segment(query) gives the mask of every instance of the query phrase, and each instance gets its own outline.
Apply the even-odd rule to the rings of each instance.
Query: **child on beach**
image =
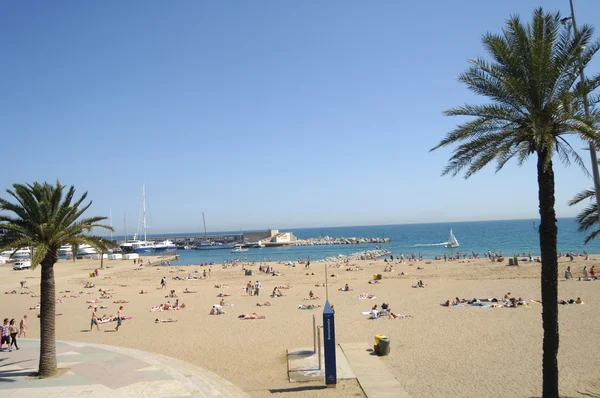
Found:
[[[19,329],[19,333],[18,337],[20,338],[22,337],[26,338],[27,336],[27,315],[24,315],[20,322]]]

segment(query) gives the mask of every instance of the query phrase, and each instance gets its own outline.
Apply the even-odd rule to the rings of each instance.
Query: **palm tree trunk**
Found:
[[[55,293],[54,266],[58,259],[58,249],[51,248],[41,262],[41,274],[40,313],[40,348],[39,371],[39,376],[43,378],[54,376],[57,372],[57,368],[55,336]]]
[[[540,224],[539,229],[541,256],[541,296],[543,304],[542,318],[544,335],[543,340],[543,398],[559,398],[558,373],[558,363],[557,359],[559,344],[558,313],[558,287],[557,230],[555,208],[555,187],[554,174],[551,161],[545,165],[544,160],[547,156],[547,151],[539,151],[538,156],[537,169],[538,175]]]

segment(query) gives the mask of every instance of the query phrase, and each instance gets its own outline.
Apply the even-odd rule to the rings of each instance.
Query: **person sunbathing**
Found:
[[[413,288],[424,288],[425,286],[423,282],[421,281],[423,280],[419,280],[416,284],[417,285],[412,285]]]
[[[368,283],[371,284],[378,284],[383,283],[379,280],[369,280]]]
[[[440,305],[445,307],[449,307],[451,306],[450,301],[451,300],[447,300],[446,302],[440,304]]]
[[[139,294],[149,294],[149,292],[147,291],[141,290]]]
[[[320,283],[319,284],[315,284],[315,287],[325,287],[329,285],[330,284]]]
[[[104,305],[100,305],[99,307],[90,305],[88,306],[88,310],[91,310],[95,308],[105,309],[109,308],[108,307]]]
[[[86,288],[93,288],[95,287],[94,283],[91,282],[87,282],[85,286],[83,287]]]
[[[158,323],[169,323],[176,322],[178,321],[172,318],[162,319],[158,319],[158,318],[153,322]]]
[[[457,305],[461,304],[461,300],[457,297],[455,297],[454,301],[453,299],[452,305]]]
[[[230,294],[224,293],[220,293],[216,296],[219,297],[228,297],[232,295]]]
[[[346,283],[344,287],[339,289],[341,291],[349,291],[353,290],[349,287],[348,283],[347,285]]]
[[[246,320],[247,319],[266,319],[265,315],[254,313],[249,313],[247,314],[242,314],[238,316],[238,319]]]
[[[213,306],[210,311],[209,314],[210,315],[218,315],[225,314],[225,310],[224,312],[221,308],[217,308],[217,306]]]
[[[33,307],[29,307],[29,310],[35,310],[40,309],[40,303],[37,304],[37,305]]]
[[[6,291],[5,294],[17,294],[17,291],[15,290],[11,291]]]
[[[271,303],[267,301],[268,302],[262,303],[264,304],[257,303],[256,305],[260,307],[263,306],[269,306],[273,305]]]
[[[363,293],[358,296],[358,299],[375,299],[376,297],[375,295],[364,293]]]
[[[321,307],[321,305],[314,305],[310,304],[306,305],[307,304],[303,304],[298,306],[298,309],[302,309],[311,310]]]
[[[216,285],[213,287],[218,288],[227,288],[230,286],[226,285]]]
[[[113,304],[119,304],[128,303],[128,301],[124,300],[116,300],[118,301],[113,301]]]
[[[412,317],[412,315],[404,315],[398,314],[391,312],[390,313],[390,317],[394,319],[401,319],[405,318]]]

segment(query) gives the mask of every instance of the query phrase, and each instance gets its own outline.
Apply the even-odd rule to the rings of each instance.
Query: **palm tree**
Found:
[[[431,150],[458,144],[442,174],[454,176],[464,171],[466,179],[490,163],[495,162],[497,172],[511,159],[516,157],[518,164],[522,164],[532,155],[537,156],[537,173],[540,222],[539,231],[542,264],[541,277],[541,294],[543,302],[543,397],[558,397],[558,371],[557,356],[559,344],[557,292],[558,283],[557,234],[553,161],[555,154],[564,165],[574,162],[584,168],[583,161],[566,139],[567,134],[588,140],[598,140],[600,135],[585,122],[577,85],[579,55],[585,67],[600,46],[600,42],[592,42],[593,28],[584,25],[577,38],[572,35],[571,30],[561,24],[561,14],[544,13],[542,7],[534,10],[533,21],[525,26],[518,16],[512,16],[507,21],[502,34],[485,34],[482,39],[484,47],[493,58],[490,62],[481,57],[471,60],[471,67],[457,78],[472,91],[489,99],[491,103],[482,105],[466,105],[444,112],[449,116],[466,116],[475,118],[458,126]]]
[[[587,232],[591,230],[591,232],[586,236],[585,241],[586,244],[596,238],[600,233],[600,225],[599,223],[597,202],[595,200],[595,191],[592,189],[579,192],[574,198],[569,201],[569,207],[578,204],[587,199],[594,199],[589,206],[584,209],[578,214],[576,219],[579,226],[578,230],[581,232]]]
[[[58,180],[56,185],[35,183],[25,185],[13,183],[13,189],[7,189],[7,193],[17,202],[13,203],[0,198],[0,229],[4,229],[8,232],[0,238],[0,251],[10,248],[20,248],[34,246],[35,250],[32,255],[32,267],[41,264],[40,329],[40,344],[39,377],[49,377],[55,375],[57,371],[55,340],[55,293],[54,266],[58,259],[58,252],[61,245],[84,243],[88,244],[102,251],[107,251],[106,243],[98,237],[84,234],[94,228],[113,229],[108,226],[99,223],[107,217],[80,218],[93,202],[83,205],[87,192],[82,195],[79,199],[75,199],[75,189],[72,185],[64,196],[65,187]]]

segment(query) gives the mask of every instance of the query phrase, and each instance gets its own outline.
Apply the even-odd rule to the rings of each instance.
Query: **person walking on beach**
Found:
[[[256,281],[255,286],[254,295],[259,296],[259,292],[261,287],[261,283],[258,281]]]
[[[96,325],[98,331],[100,331],[98,323],[97,312],[97,307],[94,307],[91,318],[90,332],[91,331],[93,330],[93,326]]]
[[[24,315],[20,322],[19,327],[19,332],[18,337],[21,338],[21,337],[26,338],[27,336],[27,315]]]
[[[167,277],[163,276],[160,283],[162,289],[166,289],[167,281],[166,283],[166,278]]]
[[[0,325],[0,350],[2,350],[2,345],[5,344],[9,347],[9,352],[13,350],[10,349],[10,338],[9,319],[5,318],[2,325]]]
[[[584,266],[583,270],[583,274],[584,278],[588,278],[588,273],[587,266]]]
[[[590,275],[593,280],[595,277],[595,266],[592,266],[590,270]]]
[[[10,320],[9,327],[9,331],[11,339],[9,350],[10,352],[12,349],[13,345],[15,346],[16,350],[20,350],[17,344],[17,335],[18,331],[17,327],[15,323],[15,319],[14,318]]]
[[[115,330],[116,331],[118,331],[120,326],[122,325],[122,314],[123,306],[120,306],[118,311],[117,314],[117,324]]]

